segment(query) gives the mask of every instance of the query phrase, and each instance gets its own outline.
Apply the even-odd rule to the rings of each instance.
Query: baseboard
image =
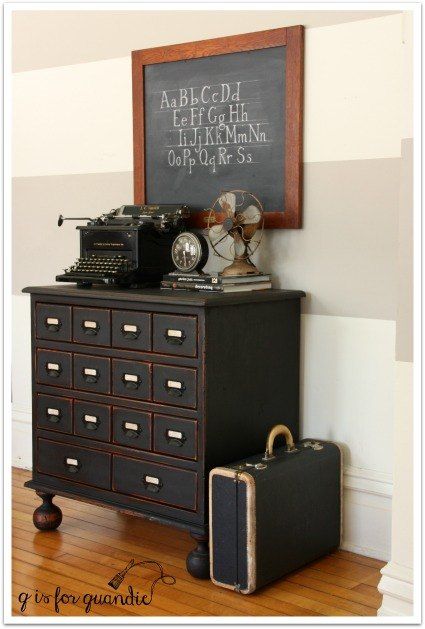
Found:
[[[32,414],[31,409],[24,408],[16,404],[12,406],[12,465],[15,467],[32,470],[32,429],[31,425],[32,419]]]
[[[378,616],[398,616],[410,618],[414,616],[414,599],[413,570],[409,568],[402,566],[394,562],[389,562],[381,571],[382,577],[378,586],[378,590],[383,596],[382,604],[378,612]]]
[[[344,470],[344,507],[342,548],[352,552],[386,561],[390,559],[391,508],[392,482],[390,475],[375,471],[346,466]],[[26,469],[32,469],[31,422],[31,410],[14,405],[12,413],[13,419],[13,442],[12,461],[14,466]]]
[[[12,466],[32,470],[32,437],[31,412],[25,409],[13,408],[12,413]]]

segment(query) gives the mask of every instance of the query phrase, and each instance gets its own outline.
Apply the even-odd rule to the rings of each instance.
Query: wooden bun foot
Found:
[[[43,503],[39,507],[35,509],[33,516],[33,522],[35,527],[41,531],[52,530],[56,529],[61,524],[62,518],[62,513],[60,508],[51,502],[54,496],[55,495],[36,491],[37,495],[42,499]]]
[[[209,579],[210,577],[209,555],[208,542],[208,537],[205,535],[191,534],[191,536],[197,543],[197,547],[190,552],[187,557],[186,564],[188,572],[194,577],[200,579]]]

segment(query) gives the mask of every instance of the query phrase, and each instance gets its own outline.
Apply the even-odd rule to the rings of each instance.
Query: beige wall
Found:
[[[398,356],[411,361],[411,315],[407,306],[412,301],[405,275],[411,277],[411,202],[400,202],[400,188],[408,187],[411,174],[411,104],[410,73],[412,57],[410,22],[406,13],[354,11],[214,11],[177,12],[19,11],[13,16],[13,87],[14,109],[13,152],[14,304],[20,331],[28,313],[27,297],[19,295],[24,285],[53,283],[55,274],[77,257],[77,235],[71,225],[56,228],[56,214],[95,215],[102,210],[132,201],[131,79],[130,50],[139,48],[297,24],[306,24],[304,229],[300,230],[269,230],[258,258],[261,268],[273,273],[275,286],[304,289],[308,294],[303,307],[302,427],[306,435],[334,439],[344,444],[346,501],[345,548],[384,558],[389,557],[392,474],[396,327]],[[15,417],[19,422],[23,455],[17,451],[16,459],[24,460],[30,394],[26,379],[29,372],[29,355],[20,339],[14,370]],[[37,217],[32,230],[25,229],[29,216]],[[404,291],[403,309],[397,295]],[[216,260],[211,260],[209,268],[220,267]]]

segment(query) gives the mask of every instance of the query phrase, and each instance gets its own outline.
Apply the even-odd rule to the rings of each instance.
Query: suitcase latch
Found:
[[[312,440],[308,441],[307,441],[302,444],[303,448],[310,448],[316,451],[322,450],[324,446],[320,442],[316,441],[310,441]]]

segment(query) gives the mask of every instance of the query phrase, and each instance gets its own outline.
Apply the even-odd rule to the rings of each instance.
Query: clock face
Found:
[[[177,269],[183,272],[190,272],[205,264],[205,253],[203,244],[197,235],[189,232],[184,232],[176,237],[172,246],[172,259]]]

